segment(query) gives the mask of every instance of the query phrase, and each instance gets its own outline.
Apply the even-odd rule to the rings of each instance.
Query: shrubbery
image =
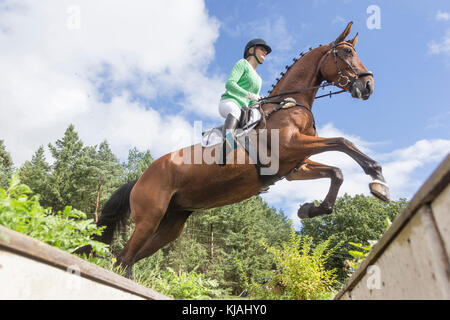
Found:
[[[249,292],[254,298],[263,299],[284,299],[307,300],[330,299],[333,294],[333,286],[336,281],[336,269],[327,270],[325,265],[330,256],[342,245],[342,241],[330,249],[331,238],[313,247],[313,239],[308,236],[303,236],[297,235],[292,229],[289,241],[282,243],[281,249],[263,244],[269,252],[273,255],[276,268],[273,277],[263,284],[251,283]]]
[[[81,257],[106,269],[123,275],[123,270],[119,267],[114,266],[115,260],[109,252],[109,246],[103,243],[91,240],[92,236],[102,232],[102,228],[98,228],[92,219],[87,219],[86,214],[67,205],[64,210],[56,213],[52,212],[51,208],[43,208],[40,204],[38,195],[29,196],[33,192],[28,186],[21,184],[17,176],[13,175],[8,190],[0,188],[0,225],[19,232],[58,248],[71,253],[76,249],[85,245],[91,245],[96,256]],[[226,290],[218,289],[218,281],[207,279],[201,274],[194,272],[177,274],[172,269],[163,270],[156,268],[139,269],[135,281],[177,299],[208,299],[223,294]]]
[[[72,252],[79,247],[89,244],[93,247],[95,254],[104,255],[108,252],[108,246],[100,242],[91,240],[92,236],[96,234],[101,234],[102,229],[97,227],[92,219],[86,219],[86,214],[67,205],[64,210],[53,214],[51,208],[43,208],[40,204],[38,195],[28,196],[33,193],[28,186],[21,184],[17,176],[13,175],[8,190],[0,188],[0,224],[6,227],[34,238],[68,252]]]

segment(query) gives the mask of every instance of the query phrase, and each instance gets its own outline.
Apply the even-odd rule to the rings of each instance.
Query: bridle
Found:
[[[348,63],[339,53],[336,48],[340,45],[349,45],[356,53],[356,50],[353,45],[345,41],[340,42],[336,44],[333,40],[331,48],[324,56],[319,64],[319,66],[316,71],[316,73],[319,73],[322,66],[324,62],[330,53],[332,53],[333,57],[337,70],[339,78],[335,83],[339,86],[344,87],[350,84],[350,89],[356,80],[357,80],[361,77],[368,76],[373,76],[373,73],[370,71],[359,72],[359,73],[355,71],[351,64]],[[351,79],[347,76],[343,75],[341,69],[337,60],[338,57],[350,70],[354,75]],[[342,78],[347,82],[341,83]]]
[[[367,76],[373,76],[373,73],[371,71],[357,72],[354,69],[339,53],[336,48],[341,45],[347,45],[356,51],[353,46],[353,45],[345,41],[340,42],[336,44],[334,40],[331,44],[331,48],[324,55],[319,63],[319,67],[316,69],[316,74],[321,72],[320,70],[329,55],[332,54],[337,70],[339,78],[336,82],[328,82],[315,86],[307,88],[303,88],[298,90],[286,92],[261,98],[261,104],[270,103],[280,103],[284,101],[275,101],[269,99],[273,98],[294,94],[316,89],[323,88],[323,89],[328,86],[335,86],[344,87],[350,84],[350,91],[353,86],[356,80],[362,77]],[[354,76],[350,78],[343,74],[338,62],[338,58],[347,66],[354,75]],[[325,94],[320,96],[316,96],[315,99],[321,98],[327,96],[331,97],[333,95],[342,93],[347,90],[343,89],[342,90]],[[267,114],[266,118],[274,112],[280,110],[276,108]],[[305,107],[310,111],[311,107],[308,107],[304,105],[296,103],[298,106]],[[340,83],[343,79],[346,83]]]

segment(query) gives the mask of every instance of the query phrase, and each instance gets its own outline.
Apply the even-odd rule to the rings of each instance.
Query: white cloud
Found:
[[[344,25],[349,22],[348,21],[348,20],[338,15],[331,21],[331,24],[335,24]]]
[[[391,199],[396,200],[403,197],[411,198],[423,182],[415,180],[413,174],[418,168],[435,163],[438,164],[450,151],[450,140],[437,139],[433,140],[421,140],[406,148],[396,149],[387,153],[376,153],[368,147],[378,143],[368,142],[356,136],[346,134],[329,123],[318,129],[320,137],[344,137],[351,141],[362,151],[382,165],[383,169],[383,174],[390,187]],[[323,200],[328,192],[330,183],[330,179],[320,179],[316,180],[296,181],[281,180],[270,188],[269,192],[263,195],[263,199],[274,205],[288,208],[287,216],[293,220],[294,226],[299,227],[301,223],[297,216],[297,211],[300,204],[317,200]],[[340,168],[344,176],[344,181],[337,196],[341,196],[345,193],[352,195],[361,194],[370,195],[368,184],[371,180],[353,159],[341,152],[326,152],[312,156],[311,160]]]
[[[399,197],[411,197],[415,191],[419,188],[423,181],[413,180],[412,173],[419,168],[432,163],[439,163],[450,151],[450,140],[438,139],[433,140],[422,140],[418,141],[413,145],[402,149],[398,149],[386,154],[379,155],[378,158],[383,165],[383,170],[385,178],[389,181],[390,186],[394,196]]]
[[[228,21],[222,25],[223,32],[232,37],[239,37],[246,34],[249,38],[262,38],[269,43],[273,50],[272,54],[267,57],[271,57],[281,51],[282,52],[290,50],[296,42],[290,33],[287,26],[287,22],[283,16],[268,16],[264,17],[260,17],[251,21],[243,21],[236,23],[235,19]]]
[[[450,29],[446,30],[446,34],[442,37],[441,41],[437,42],[433,39],[428,45],[428,52],[431,54],[439,54],[444,53],[449,54],[450,52]]]
[[[184,110],[212,118],[218,118],[216,105],[223,89],[223,80],[220,76],[210,77],[206,74],[207,66],[214,56],[214,43],[218,36],[219,21],[209,16],[202,0],[182,1],[172,0],[150,1],[99,0],[95,1],[80,0],[75,2],[66,0],[38,2],[29,0],[15,1],[7,0],[0,3],[0,69],[3,75],[0,79],[0,133],[17,166],[29,158],[39,145],[51,142],[60,137],[69,123],[74,123],[87,144],[94,144],[106,139],[111,143],[113,149],[124,149],[129,146],[148,148],[155,154],[169,151],[170,146],[163,146],[156,138],[176,127],[187,129],[190,125],[179,115],[161,116],[155,106],[149,107],[130,100],[136,94],[146,98],[173,99],[176,95],[180,104],[180,114]],[[101,99],[106,93],[113,99],[108,103]],[[76,11],[68,9],[75,6],[79,11],[79,17]]]
[[[450,13],[448,12],[443,11],[439,10],[438,11],[435,18],[436,18],[437,21],[446,21],[450,20]]]

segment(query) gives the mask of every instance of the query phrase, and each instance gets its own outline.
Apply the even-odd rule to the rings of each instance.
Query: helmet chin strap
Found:
[[[252,47],[254,49],[252,54],[250,54],[250,56],[254,56],[258,63],[258,64],[262,64],[262,63],[258,58],[256,54],[256,45]]]

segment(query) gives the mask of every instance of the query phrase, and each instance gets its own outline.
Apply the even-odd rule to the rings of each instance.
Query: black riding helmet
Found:
[[[248,57],[254,55],[258,62],[258,63],[262,64],[261,63],[257,57],[256,57],[255,52],[252,54],[249,53],[249,49],[253,47],[254,47],[256,51],[256,46],[260,46],[264,47],[268,54],[272,51],[271,47],[267,44],[265,40],[258,38],[249,41],[245,47],[244,54],[244,59],[247,59]]]

